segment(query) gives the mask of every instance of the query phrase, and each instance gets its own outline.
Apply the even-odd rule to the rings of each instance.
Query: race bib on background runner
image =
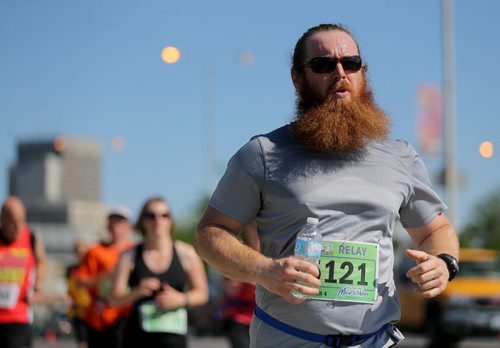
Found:
[[[159,308],[155,302],[152,301],[141,304],[139,310],[142,329],[147,332],[158,332],[179,334],[183,335],[187,333],[188,324],[187,312],[185,308],[181,308],[170,310]]]
[[[324,241],[319,265],[321,285],[319,289],[319,294],[315,296],[310,297],[314,299],[366,303],[374,303],[377,297],[378,259],[378,244],[347,241]]]
[[[4,284],[0,284],[0,308],[6,309],[10,309],[14,307],[16,304],[18,300],[20,291],[20,287],[18,284],[12,283],[8,283]]]

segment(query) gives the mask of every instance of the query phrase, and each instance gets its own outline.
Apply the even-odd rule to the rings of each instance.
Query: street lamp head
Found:
[[[489,141],[485,141],[481,143],[479,149],[480,155],[484,158],[489,158],[493,156],[494,149],[493,144],[493,143]]]
[[[177,62],[180,58],[180,52],[178,48],[172,46],[168,46],[163,49],[161,53],[161,57],[164,62],[168,64],[173,64]]]

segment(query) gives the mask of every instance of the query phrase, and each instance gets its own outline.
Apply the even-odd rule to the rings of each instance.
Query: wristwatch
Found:
[[[449,272],[449,281],[453,280],[455,278],[459,271],[459,267],[457,259],[451,255],[444,253],[443,253],[436,256],[440,258],[445,262]]]

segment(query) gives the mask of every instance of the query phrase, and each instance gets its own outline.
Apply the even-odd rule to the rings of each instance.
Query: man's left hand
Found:
[[[448,283],[449,273],[446,265],[444,261],[437,257],[418,250],[406,249],[406,256],[416,261],[417,265],[409,270],[405,275],[413,282],[418,285],[417,292],[419,292],[422,297],[427,298],[432,298],[442,293],[446,288]]]

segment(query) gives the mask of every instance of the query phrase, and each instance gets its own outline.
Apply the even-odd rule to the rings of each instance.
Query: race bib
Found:
[[[19,295],[20,291],[20,287],[19,284],[11,283],[2,283],[4,284],[0,284],[0,308],[6,309],[10,309],[14,307],[16,305]]]
[[[187,312],[185,308],[181,308],[170,310],[159,308],[153,301],[144,303],[139,306],[139,310],[142,329],[147,332],[158,332],[179,334],[184,335],[187,333],[188,323]]]
[[[321,285],[319,289],[319,294],[315,296],[310,297],[314,299],[366,303],[374,303],[377,297],[378,259],[378,244],[347,241],[330,241],[323,244],[320,261],[318,267],[320,271],[320,277]]]

